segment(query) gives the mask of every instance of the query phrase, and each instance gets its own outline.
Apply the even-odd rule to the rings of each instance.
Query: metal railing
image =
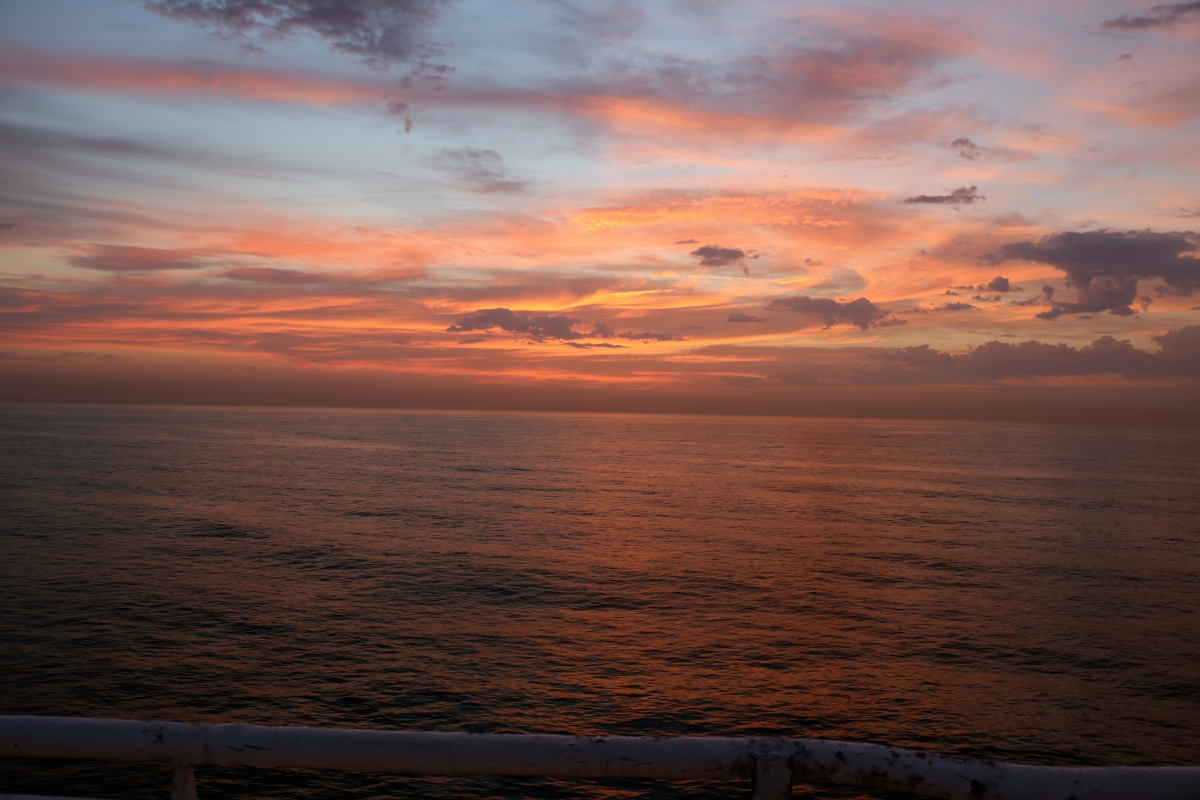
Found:
[[[173,800],[197,800],[194,765],[438,774],[687,780],[750,780],[754,800],[779,800],[790,797],[793,782],[827,782],[893,790],[944,800],[1135,800],[1200,800],[1200,767],[1050,767],[988,762],[870,744],[797,738],[649,737],[577,737],[571,736],[449,733],[264,726],[244,724],[195,725],[173,722],[31,716],[0,716],[0,756],[167,763],[174,766]]]

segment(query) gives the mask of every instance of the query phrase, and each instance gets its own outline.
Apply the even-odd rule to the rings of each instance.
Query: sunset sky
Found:
[[[1076,403],[1063,397],[1109,398],[1123,413],[1146,419],[1200,395],[1200,3],[1141,5],[1125,2],[629,2],[386,0],[0,0],[0,398],[797,413],[935,408]]]

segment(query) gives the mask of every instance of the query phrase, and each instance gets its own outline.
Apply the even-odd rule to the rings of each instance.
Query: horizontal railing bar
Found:
[[[553,735],[482,734],[265,726],[238,723],[205,725],[170,722],[28,716],[0,716],[0,755],[12,757],[86,759],[132,762],[383,772],[596,778],[650,778],[680,780],[753,779],[767,763],[786,765],[794,781],[838,783],[893,790],[948,800],[975,800],[980,797],[1002,800],[1063,800],[1072,796],[1094,800],[1196,800],[1200,795],[1200,767],[1050,767],[988,762],[870,744],[818,739],[693,737],[584,737]]]

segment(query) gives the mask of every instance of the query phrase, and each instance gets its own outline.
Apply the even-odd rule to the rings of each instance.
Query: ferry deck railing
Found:
[[[625,778],[679,780],[750,780],[753,800],[789,799],[793,783],[825,782],[899,791],[922,797],[963,800],[1200,800],[1200,767],[1051,767],[983,761],[878,745],[808,738],[630,737],[450,733],[268,726],[237,723],[202,725],[173,722],[30,716],[0,716],[0,756],[164,763],[174,766],[172,800],[197,800],[194,766],[201,765],[454,775],[534,776],[565,778]],[[0,794],[0,800],[24,797]]]

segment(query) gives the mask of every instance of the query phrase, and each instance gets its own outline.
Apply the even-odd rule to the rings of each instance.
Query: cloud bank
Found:
[[[1160,348],[1157,353],[1134,347],[1130,341],[1104,335],[1081,347],[1032,340],[1014,343],[993,340],[961,352],[942,351],[926,344],[902,347],[786,348],[763,346],[710,346],[697,352],[720,359],[725,366],[757,381],[742,384],[747,388],[771,386],[918,386],[979,385],[1019,382],[1023,384],[1099,377],[1144,383],[1200,379],[1200,326],[1187,326],[1151,338]]]
[[[1053,345],[1033,340],[1020,343],[993,341],[959,354],[941,352],[926,345],[900,348],[875,355],[878,360],[894,365],[904,365],[902,372],[884,369],[880,375],[896,380],[930,383],[946,383],[1075,376],[1112,375],[1135,378],[1156,377],[1177,377],[1200,378],[1200,326],[1189,326],[1151,338],[1161,349],[1157,354],[1138,349],[1128,341],[1104,336],[1083,347],[1077,348],[1062,344]]]

